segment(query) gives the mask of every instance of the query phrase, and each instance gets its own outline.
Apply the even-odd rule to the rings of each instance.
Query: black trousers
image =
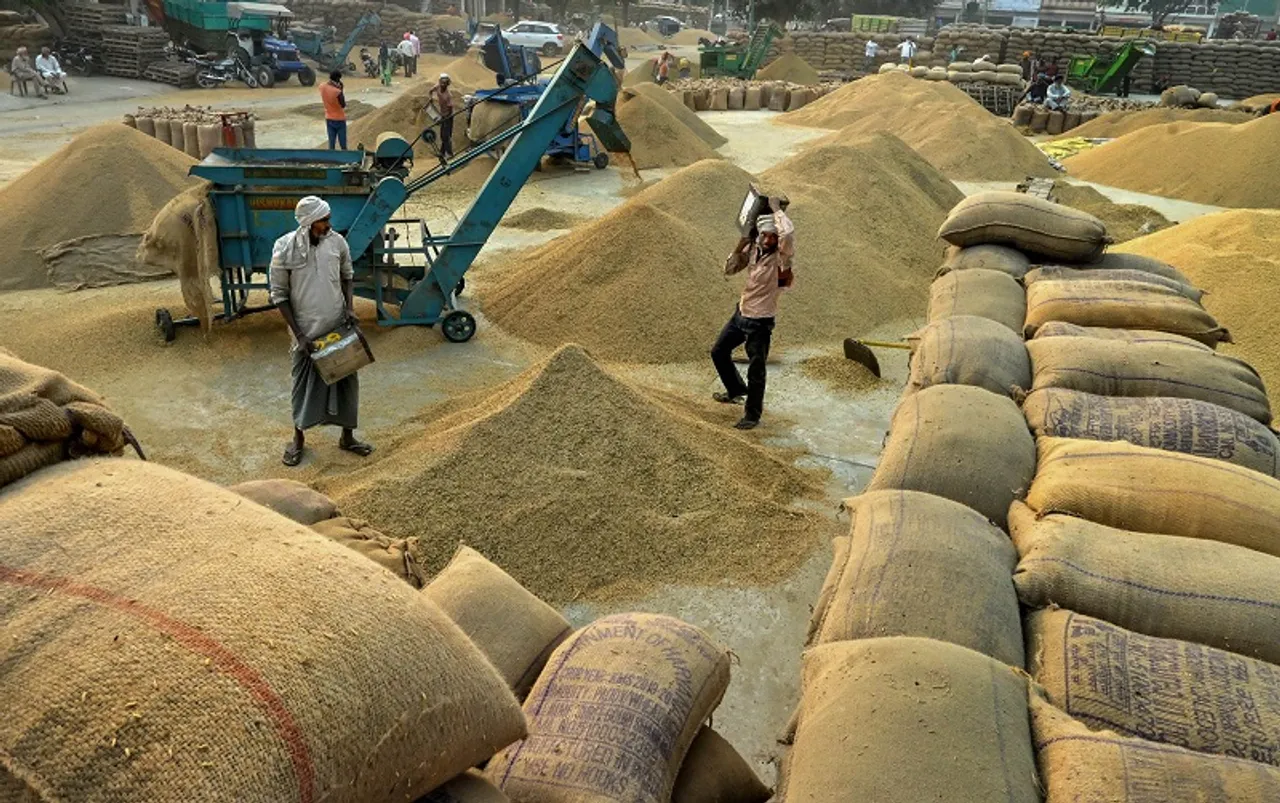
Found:
[[[711,350],[711,358],[727,393],[732,396],[746,396],[744,418],[757,421],[761,418],[767,378],[766,365],[775,318],[750,318],[742,316],[737,308],[733,316],[724,327]],[[733,350],[744,343],[748,361],[747,383],[744,383],[732,359]]]
[[[454,118],[450,116],[440,120],[440,141],[439,152],[441,156],[447,158],[453,155],[452,137],[454,124]]]

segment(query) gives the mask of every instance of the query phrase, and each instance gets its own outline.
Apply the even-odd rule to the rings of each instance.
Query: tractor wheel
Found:
[[[601,151],[594,156],[592,162],[597,169],[605,169],[609,163],[609,156],[607,152]]]
[[[476,332],[476,321],[471,314],[463,310],[454,310],[447,314],[441,321],[441,331],[446,339],[454,343],[462,343],[468,341]]]
[[[261,65],[253,69],[254,76],[260,86],[264,88],[272,88],[276,82],[274,72],[269,65]]]
[[[315,71],[308,67],[299,72],[298,75],[299,83],[306,88],[314,85],[316,80],[316,75]]]

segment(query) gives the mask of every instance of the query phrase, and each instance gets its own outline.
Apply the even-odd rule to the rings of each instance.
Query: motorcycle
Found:
[[[244,83],[249,89],[256,89],[259,85],[258,81],[249,69],[241,60],[234,58],[227,58],[216,60],[209,60],[201,58],[188,62],[200,67],[194,79],[201,88],[215,88],[233,80],[238,80]]]
[[[60,64],[69,72],[79,76],[89,76],[93,74],[96,68],[93,56],[83,47],[70,47],[61,42],[56,42],[54,52]]]
[[[437,29],[437,42],[439,50],[446,55],[463,55],[467,50],[470,42],[463,32],[455,31],[449,31],[442,29]]]
[[[372,78],[379,78],[380,72],[377,61],[370,54],[367,48],[362,47],[359,52],[360,57],[364,71],[367,77]]]

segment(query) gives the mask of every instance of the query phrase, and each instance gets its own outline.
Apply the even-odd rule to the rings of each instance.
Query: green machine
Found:
[[[702,77],[720,76],[732,77],[750,80],[762,65],[773,39],[783,36],[783,32],[775,25],[763,23],[757,24],[748,43],[744,45],[713,45],[699,47],[699,61]]]
[[[1069,64],[1067,79],[1069,84],[1096,94],[1119,89],[1124,78],[1129,75],[1143,57],[1154,57],[1156,50],[1155,42],[1147,39],[1139,40],[1135,39],[1130,41],[1114,55],[1079,56],[1072,58]]]

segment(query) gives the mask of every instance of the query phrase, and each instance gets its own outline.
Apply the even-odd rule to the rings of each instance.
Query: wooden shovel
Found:
[[[911,347],[908,343],[867,340],[848,338],[843,341],[844,356],[848,359],[856,361],[864,366],[878,379],[882,376],[879,363],[871,347],[909,350]]]

